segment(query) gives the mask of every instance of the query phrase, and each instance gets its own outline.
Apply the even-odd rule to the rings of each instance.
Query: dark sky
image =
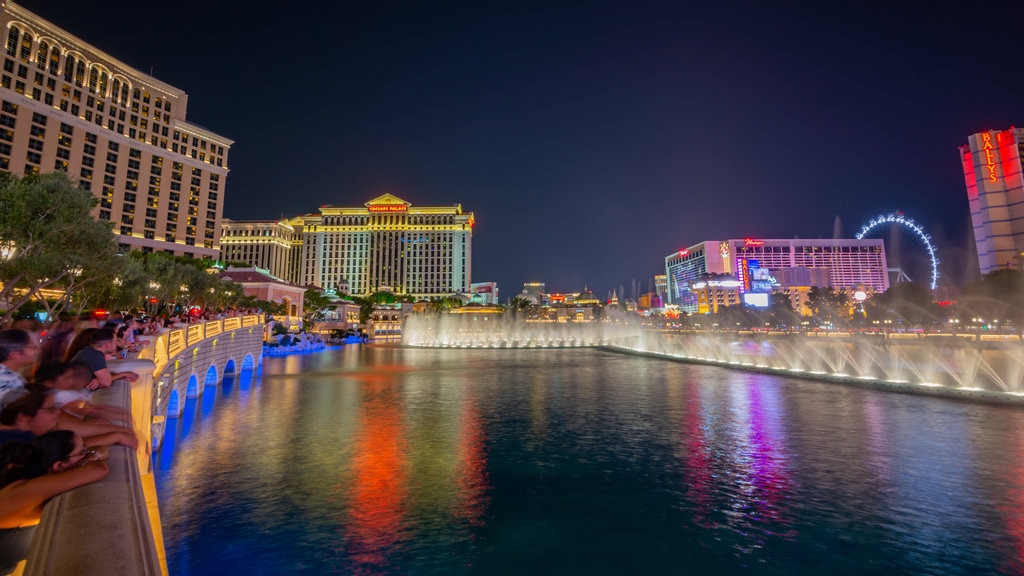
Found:
[[[503,299],[518,294],[523,281],[545,281],[549,291],[575,291],[586,285],[601,297],[636,280],[645,292],[669,253],[703,240],[734,238],[830,238],[838,227],[849,238],[871,217],[900,209],[925,227],[937,244],[945,282],[960,284],[978,274],[957,147],[972,133],[1024,123],[1024,50],[1018,40],[1024,9],[1019,2],[911,2],[785,3],[418,1],[203,3],[142,2],[137,5],[33,0],[20,3],[123,61],[189,93],[188,120],[232,139],[224,216],[234,219],[268,219],[316,211],[320,205],[357,206],[386,191],[419,205],[460,205],[475,214],[473,281],[498,281]]]

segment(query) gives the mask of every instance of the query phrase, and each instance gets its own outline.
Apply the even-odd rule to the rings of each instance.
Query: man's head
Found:
[[[37,435],[41,435],[56,428],[60,408],[56,403],[51,391],[33,387],[31,390],[10,392],[0,400],[0,424],[31,432]]]
[[[114,328],[104,327],[94,331],[92,338],[92,346],[105,354],[111,354],[116,351],[115,334]]]
[[[34,340],[29,332],[19,329],[0,330],[0,362],[15,370],[31,365],[35,360],[38,344]]]

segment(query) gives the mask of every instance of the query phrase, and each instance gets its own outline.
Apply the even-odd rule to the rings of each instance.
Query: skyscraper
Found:
[[[473,212],[463,212],[461,205],[434,207],[415,206],[390,194],[385,194],[356,207],[321,206],[318,213],[303,215],[277,222],[225,220],[222,231],[223,260],[243,262],[268,270],[278,277],[300,285],[315,285],[325,289],[338,290],[347,285],[353,295],[366,295],[382,290],[424,298],[447,296],[457,292],[469,293],[471,281],[472,234],[474,223]]]
[[[980,270],[983,275],[1000,268],[1019,268],[1024,250],[1024,183],[1022,179],[1022,157],[1024,153],[1024,130],[1011,127],[1007,130],[983,132],[969,136],[967,144],[959,147],[966,185]]]
[[[188,94],[133,68],[8,0],[1,3],[0,22],[4,35],[3,69],[0,73],[0,170],[22,175],[63,171],[100,200],[93,213],[99,219],[111,221],[121,247],[149,251],[162,251],[195,257],[216,258],[219,252],[219,232],[228,167],[227,157],[232,141],[185,120]]]

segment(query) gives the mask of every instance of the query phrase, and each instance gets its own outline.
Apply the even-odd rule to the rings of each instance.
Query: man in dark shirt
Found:
[[[115,333],[112,328],[106,327],[97,330],[93,335],[91,345],[84,348],[73,357],[73,362],[81,362],[87,365],[92,371],[95,379],[88,387],[89,391],[109,387],[114,380],[124,379],[131,383],[138,379],[139,375],[132,371],[120,372],[112,372],[108,369],[106,355],[116,352]]]

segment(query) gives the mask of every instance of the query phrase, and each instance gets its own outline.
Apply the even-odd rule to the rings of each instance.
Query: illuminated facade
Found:
[[[731,274],[740,283],[739,294],[750,291],[756,279],[750,271],[755,268],[773,271],[794,268],[823,268],[828,270],[830,287],[844,289],[856,286],[870,287],[874,292],[884,292],[889,286],[884,246],[882,239],[746,239],[706,241],[669,255],[665,258],[668,303],[678,305],[684,312],[695,313],[700,310],[699,296],[691,287],[705,274]]]
[[[186,121],[187,94],[127,65],[12,2],[4,2],[0,13],[4,42],[3,69],[0,73],[0,170],[22,175],[62,171],[99,199],[94,216],[114,223],[113,230],[122,247],[150,252],[161,251],[194,257],[215,258],[219,252],[218,233],[222,216],[228,154],[232,141]]]
[[[301,252],[301,241],[296,239],[295,228],[287,221],[255,221],[237,222],[224,218],[221,231],[221,259],[229,263],[238,262],[266,270],[273,276],[280,279],[297,278],[299,258],[294,256]]]
[[[246,263],[271,270],[273,274],[283,271],[281,278],[304,286],[313,285],[340,292],[347,283],[351,294],[366,295],[381,290],[410,295],[417,298],[432,298],[470,291],[473,215],[462,210],[461,205],[441,207],[418,207],[392,195],[386,194],[357,207],[322,206],[317,214],[308,214],[277,222],[225,220],[221,233],[222,259]]]
[[[1001,131],[987,131],[970,136],[967,144],[959,147],[965,179],[980,270],[983,275],[1000,268],[1020,268],[1024,254],[1024,183],[1022,179],[1022,158],[1024,154],[1024,129],[1011,128]]]

